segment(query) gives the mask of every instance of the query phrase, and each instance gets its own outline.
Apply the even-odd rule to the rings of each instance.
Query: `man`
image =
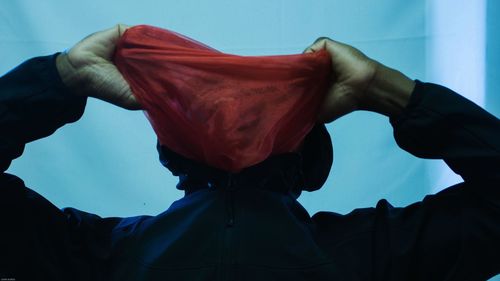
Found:
[[[157,217],[143,216],[128,218],[103,218],[74,209],[60,210],[31,190],[16,176],[3,173],[0,179],[0,216],[2,224],[0,240],[0,277],[21,280],[466,280],[484,280],[500,272],[500,123],[498,119],[462,97],[443,87],[411,80],[399,72],[370,59],[354,48],[322,37],[305,50],[311,53],[325,48],[330,54],[334,76],[318,117],[318,122],[330,122],[355,110],[369,110],[388,116],[395,130],[396,141],[402,148],[419,157],[444,159],[452,169],[463,177],[464,182],[405,208],[395,208],[382,199],[375,208],[356,210],[346,216],[322,211],[311,218],[290,193],[302,171],[295,153],[266,160],[259,166],[221,180],[212,186],[206,183],[186,186],[187,195]],[[0,164],[4,172],[12,160],[20,156],[26,143],[49,135],[62,125],[78,120],[83,113],[87,96],[92,96],[128,109],[140,109],[126,82],[111,61],[115,45],[127,27],[119,25],[86,38],[66,53],[31,59],[0,79]],[[175,161],[184,161],[182,157],[169,155]],[[189,178],[193,176],[191,171],[182,176]],[[256,177],[264,180],[254,185]]]

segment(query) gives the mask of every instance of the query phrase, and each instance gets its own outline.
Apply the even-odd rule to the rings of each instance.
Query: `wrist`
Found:
[[[377,62],[376,63],[375,73],[366,90],[366,102],[364,102],[362,109],[379,113],[391,117],[400,114],[407,105],[411,95],[415,86],[415,82],[397,70],[387,67]]]
[[[70,62],[66,53],[60,53],[56,59],[56,67],[60,77],[64,85],[69,89],[71,94],[80,95],[77,93],[82,93],[78,90],[82,84],[82,80],[78,72],[75,68]]]

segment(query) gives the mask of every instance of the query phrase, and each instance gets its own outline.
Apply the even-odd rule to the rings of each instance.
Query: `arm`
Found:
[[[25,144],[31,141],[48,136],[64,124],[78,120],[83,113],[87,97],[92,96],[128,109],[139,108],[125,81],[111,62],[111,56],[115,47],[115,43],[124,30],[124,26],[116,26],[110,29],[93,34],[74,46],[68,53],[31,59],[0,78],[0,166],[3,172],[9,167],[12,160],[21,155]],[[83,265],[80,259],[76,261],[68,258],[67,251],[79,251],[85,256],[101,256],[100,248],[83,239],[75,239],[75,233],[87,233],[91,229],[105,235],[118,223],[119,219],[104,219],[72,209],[62,211],[38,194],[24,185],[22,179],[2,172],[0,176],[0,259],[0,277],[15,278],[22,280],[47,280],[57,278],[70,280],[76,276],[90,280],[96,279],[93,271]],[[61,269],[55,274],[53,268]]]
[[[109,102],[127,109],[140,109],[126,81],[111,62],[116,43],[127,27],[123,25],[118,25],[112,28],[92,34],[77,44],[66,53],[47,57],[31,59],[10,72],[0,79],[0,129],[2,133],[0,137],[0,168],[4,171],[8,168],[12,160],[20,156],[26,143],[50,135],[58,128],[64,124],[78,120],[83,113],[87,96],[92,96]]]
[[[44,57],[39,57],[27,61],[0,78],[0,129],[2,133],[0,137],[0,167],[3,172],[8,168],[12,160],[18,157],[22,154],[25,144],[31,141],[48,136],[64,124],[78,120],[83,113],[87,97],[68,94],[68,88],[63,84],[58,73],[55,62],[57,55]]]
[[[450,187],[435,195],[429,195],[422,201],[403,208],[394,208],[385,200],[381,200],[375,209],[364,210],[368,239],[369,244],[362,248],[352,245],[344,249],[350,256],[363,256],[368,246],[372,253],[367,263],[357,270],[371,269],[368,275],[377,280],[485,280],[500,272],[500,151],[500,121],[478,106],[445,87],[411,80],[399,72],[382,65],[349,46],[323,38],[311,46],[307,51],[313,51],[325,47],[331,54],[335,80],[326,97],[320,116],[321,121],[331,121],[355,110],[369,110],[388,116],[394,128],[394,135],[399,146],[416,156],[425,158],[444,159],[449,166],[464,178],[464,183]]]
[[[368,110],[388,116],[394,127],[396,140],[401,147],[416,156],[424,158],[443,159],[453,170],[467,181],[484,181],[489,180],[500,181],[500,121],[478,106],[445,87],[413,81],[400,72],[383,65],[367,57],[359,51],[350,46],[327,39],[320,39],[305,51],[310,52],[326,47],[331,56],[335,79],[325,99],[322,110],[319,115],[320,121],[330,122],[355,110]]]
[[[422,201],[403,208],[393,208],[385,201],[381,201],[377,206],[378,217],[376,230],[379,242],[376,248],[381,257],[378,263],[378,276],[386,276],[390,271],[393,276],[418,275],[420,280],[485,280],[500,272],[500,181],[500,121],[478,106],[447,88],[433,84],[417,82],[408,104],[401,113],[391,118],[396,140],[400,147],[418,157],[442,159],[458,174],[462,176],[464,182],[448,188],[437,194],[428,196]]]
[[[418,82],[408,105],[400,115],[391,118],[396,140],[399,146],[417,157],[435,159],[444,159],[453,171],[462,176],[465,182],[476,183],[483,185],[491,185],[500,183],[500,120],[472,102],[448,89],[435,84]],[[489,192],[500,192],[495,190],[490,190],[482,195],[486,198],[490,197]]]

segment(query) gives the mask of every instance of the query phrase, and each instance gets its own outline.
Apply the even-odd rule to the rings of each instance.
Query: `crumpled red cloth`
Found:
[[[271,155],[295,151],[315,123],[319,106],[327,89],[331,72],[330,58],[326,50],[308,54],[269,56],[241,56],[222,53],[201,43],[175,32],[151,26],[139,25],[128,29],[118,42],[114,57],[114,63],[130,85],[134,95],[142,106],[161,144],[185,157],[226,171],[235,172],[263,161]]]

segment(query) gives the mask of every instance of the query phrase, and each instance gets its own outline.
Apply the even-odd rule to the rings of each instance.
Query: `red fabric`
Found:
[[[144,109],[161,144],[186,157],[227,171],[236,172],[262,161],[270,155],[294,151],[314,125],[319,105],[327,88],[331,69],[329,55],[324,51],[308,54],[273,56],[241,56],[225,54],[175,32],[150,26],[141,25],[129,28],[121,38],[115,53],[114,62],[129,83],[134,94]]]

